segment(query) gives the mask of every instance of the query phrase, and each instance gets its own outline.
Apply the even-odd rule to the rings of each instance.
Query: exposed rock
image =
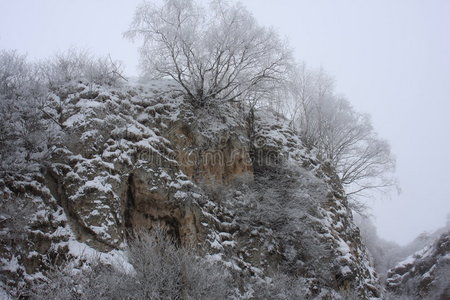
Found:
[[[189,246],[196,245],[205,239],[200,236],[203,230],[200,224],[200,210],[198,206],[193,203],[186,201],[175,202],[171,198],[169,189],[155,189],[149,188],[149,183],[152,180],[148,178],[149,173],[136,171],[128,176],[128,182],[127,193],[121,197],[125,201],[124,214],[124,220],[125,228],[132,231],[149,230],[159,227],[165,228],[167,232],[177,243]]]
[[[85,252],[94,253],[98,251],[111,255],[124,248],[130,233],[161,226],[179,244],[196,249],[198,254],[223,264],[233,272],[238,289],[236,297],[251,299],[261,285],[269,286],[279,271],[301,283],[305,298],[342,299],[338,292],[355,290],[361,299],[376,299],[380,297],[380,288],[353,220],[344,191],[333,169],[302,146],[300,139],[283,121],[267,110],[256,117],[253,137],[249,138],[246,120],[239,108],[226,104],[217,104],[214,108],[194,109],[168,82],[155,82],[154,86],[113,88],[80,84],[64,86],[53,92],[49,113],[63,125],[62,134],[64,141],[54,149],[46,171],[36,175],[39,181],[29,178],[19,181],[15,178],[1,182],[3,198],[21,195],[36,204],[17,241],[4,242],[1,246],[2,274],[9,285],[35,280],[40,271],[44,271],[49,257],[55,262],[71,257],[82,257]],[[261,200],[250,201],[252,192],[257,192]],[[8,231],[10,238],[18,235]]]
[[[309,212],[313,220],[321,220],[317,222],[313,222],[311,230],[316,238],[321,249],[326,251],[327,258],[315,265],[327,270],[331,278],[328,282],[321,284],[340,290],[357,290],[361,298],[380,297],[381,291],[376,273],[370,265],[366,248],[361,241],[359,230],[353,222],[352,212],[348,205],[344,190],[335,172],[329,164],[320,162],[313,154],[303,147],[299,137],[292,132],[282,120],[277,121],[273,115],[270,120],[270,114],[259,114],[256,120],[257,136],[255,148],[255,160],[258,166],[271,164],[275,161],[289,162],[300,166],[314,176],[313,179],[296,175],[302,181],[294,184],[297,188],[310,194],[318,207],[316,214]],[[293,249],[302,249],[300,244],[305,242],[301,234],[298,240],[294,240]],[[313,255],[312,259],[317,263],[320,256],[320,250],[317,256]],[[314,194],[313,190],[320,191]],[[305,180],[311,182],[305,184]],[[309,236],[309,242],[313,242]]]
[[[231,115],[237,111],[233,111],[231,107],[225,106],[220,111],[225,112],[225,116],[219,116],[209,115],[202,111],[197,111],[198,115],[203,113],[205,120],[200,120],[202,116],[190,117],[182,119],[170,124],[170,128],[165,135],[171,142],[176,153],[176,157],[182,171],[194,182],[215,183],[221,184],[230,182],[237,177],[247,174],[251,174],[253,170],[249,154],[245,123],[241,122],[236,122],[236,118]]]
[[[392,293],[394,297],[403,296],[407,296],[413,299],[450,299],[450,231],[441,235],[436,241],[417,252],[398,264],[397,266],[389,270],[386,287],[388,291]]]

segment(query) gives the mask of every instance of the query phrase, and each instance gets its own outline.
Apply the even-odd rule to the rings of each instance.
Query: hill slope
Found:
[[[388,272],[387,285],[387,290],[394,295],[403,295],[413,299],[450,299],[450,285],[449,281],[450,271],[450,230],[442,235],[430,244],[425,247],[398,264]]]
[[[47,116],[59,124],[60,142],[51,149],[51,156],[39,172],[22,175],[6,174],[0,181],[3,202],[1,227],[2,241],[0,251],[2,283],[14,295],[27,294],[27,284],[46,277],[46,270],[74,257],[83,265],[96,255],[106,264],[114,264],[119,259],[126,262],[124,250],[132,232],[160,227],[178,244],[191,248],[200,256],[226,267],[233,277],[231,297],[246,299],[292,299],[300,297],[306,299],[378,299],[381,293],[376,273],[371,266],[340,182],[328,164],[322,162],[304,146],[283,120],[269,111],[258,111],[250,129],[242,107],[223,104],[195,110],[184,99],[183,95],[174,91],[172,83],[161,81],[148,84],[117,88],[73,83],[54,89],[45,110]]]

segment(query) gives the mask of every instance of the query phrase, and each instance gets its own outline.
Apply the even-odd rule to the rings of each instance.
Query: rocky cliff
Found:
[[[59,143],[51,149],[51,155],[40,172],[21,176],[8,174],[0,182],[3,204],[1,230],[3,238],[0,246],[1,276],[4,288],[17,295],[30,282],[44,278],[48,267],[74,257],[84,257],[88,254],[99,254],[107,264],[120,257],[125,260],[123,250],[132,232],[162,227],[177,244],[194,249],[200,255],[225,266],[233,275],[235,287],[234,298],[253,299],[279,299],[280,277],[296,281],[287,300],[300,296],[306,299],[376,299],[381,296],[381,290],[349,208],[344,191],[333,169],[314,155],[314,151],[305,148],[281,117],[261,108],[250,120],[242,107],[224,104],[194,110],[170,82],[156,82],[117,88],[88,85],[81,82],[68,84],[53,90],[45,112],[58,126]]]
[[[388,291],[392,293],[392,299],[402,296],[412,299],[450,299],[450,231],[443,234],[431,244],[426,246],[421,250],[410,256],[389,271],[386,286]]]

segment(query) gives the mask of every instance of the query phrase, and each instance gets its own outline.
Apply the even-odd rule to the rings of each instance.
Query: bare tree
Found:
[[[394,186],[395,181],[391,174],[395,167],[395,160],[391,153],[389,144],[378,137],[371,123],[369,116],[355,111],[346,99],[335,94],[333,86],[333,79],[322,70],[314,71],[307,69],[304,64],[299,66],[292,77],[290,89],[292,98],[288,103],[292,109],[291,119],[293,126],[299,130],[306,145],[317,149],[322,158],[329,161],[336,170],[343,185],[347,187],[347,195],[359,195],[367,189],[376,189]]]
[[[304,138],[308,137],[310,131],[309,116],[313,107],[312,105],[314,89],[313,84],[313,73],[308,70],[305,63],[303,62],[291,69],[290,78],[287,85],[287,89],[292,97],[285,97],[283,112],[291,122],[291,125],[294,126],[295,122],[298,122],[298,127],[300,127]]]
[[[159,78],[166,77],[174,79],[195,105],[202,106],[215,100],[228,101],[237,101],[259,89],[269,82],[276,82],[284,79],[291,57],[290,51],[274,31],[258,25],[253,16],[240,4],[231,4],[226,1],[213,1],[206,7],[192,0],[165,0],[163,6],[156,6],[151,3],[146,2],[138,7],[131,25],[125,36],[132,39],[139,37],[143,37],[143,44],[141,48],[141,67],[145,74]]]

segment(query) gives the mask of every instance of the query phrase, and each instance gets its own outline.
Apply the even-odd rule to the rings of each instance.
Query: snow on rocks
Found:
[[[379,297],[379,286],[351,215],[343,190],[329,166],[304,147],[299,137],[282,118],[263,110],[255,116],[256,136],[248,138],[245,118],[240,108],[219,102],[216,109],[194,111],[186,107],[186,102],[174,83],[162,80],[114,88],[78,83],[57,88],[52,96],[49,112],[61,124],[66,138],[52,153],[51,164],[44,178],[39,181],[27,180],[17,185],[27,186],[31,191],[28,196],[41,207],[31,215],[28,234],[41,242],[39,249],[18,255],[0,256],[0,260],[5,269],[25,272],[30,278],[39,273],[39,259],[49,253],[87,260],[91,257],[98,257],[111,264],[127,264],[122,255],[126,231],[135,227],[148,228],[157,224],[167,225],[176,239],[199,247],[208,260],[220,263],[239,275],[242,290],[239,297],[250,299],[259,283],[271,282],[271,276],[282,268],[287,270],[305,282],[311,293],[325,297],[338,288],[358,290],[364,299]],[[290,192],[265,208],[244,189],[231,191],[225,189],[244,176],[253,181],[253,166],[268,163],[296,166],[281,175],[272,175],[273,179],[288,184],[289,188],[279,186],[277,192]],[[180,154],[199,157],[209,150],[220,152],[224,160],[222,165],[210,164],[197,169],[202,160],[193,160],[191,165],[181,163]],[[224,189],[209,195],[201,180],[206,178]],[[257,161],[249,165],[249,140],[253,145]],[[320,276],[330,278],[327,286],[318,287]],[[262,212],[256,219],[251,219],[252,209]],[[228,200],[221,198],[224,194],[230,196]],[[273,223],[266,220],[273,217]],[[296,201],[286,201],[290,197]]]
[[[386,287],[389,292],[396,296],[404,296],[413,299],[447,299],[450,295],[449,285],[450,263],[449,259],[450,253],[450,233],[448,230],[433,242],[422,249],[411,255],[399,263],[388,272]]]

